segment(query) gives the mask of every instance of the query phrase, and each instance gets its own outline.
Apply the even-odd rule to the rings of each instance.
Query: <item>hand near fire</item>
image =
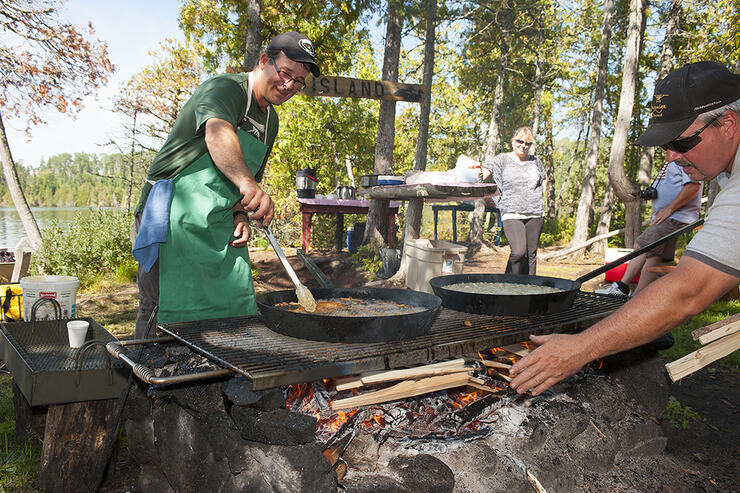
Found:
[[[533,335],[529,338],[538,347],[515,364],[508,373],[514,378],[510,385],[520,394],[530,391],[536,396],[540,394],[553,385],[580,370],[589,360],[584,348],[577,335],[557,334],[539,336]]]

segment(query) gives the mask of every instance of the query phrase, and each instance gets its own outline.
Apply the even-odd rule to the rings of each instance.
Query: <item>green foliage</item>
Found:
[[[136,282],[137,270],[138,263],[132,256],[123,259],[115,268],[113,275],[114,280],[121,283],[130,282]]]
[[[41,249],[34,259],[34,268],[37,272],[53,275],[69,275],[78,277],[81,287],[85,287],[93,283],[104,274],[118,271],[123,275],[130,274],[132,267],[130,232],[132,217],[119,210],[98,210],[85,214],[78,214],[65,231],[55,222],[45,232]]]
[[[670,396],[663,417],[663,419],[667,421],[675,427],[686,430],[695,422],[701,422],[706,421],[699,414],[690,407],[682,405],[674,396]]]
[[[374,279],[376,274],[382,267],[382,261],[378,253],[379,249],[378,245],[373,242],[369,244],[360,246],[356,253],[352,254],[352,259],[353,263],[360,266],[365,271],[371,274],[371,278]]]
[[[672,361],[680,358],[700,348],[701,344],[697,341],[694,341],[691,334],[695,329],[706,326],[724,319],[739,312],[740,312],[740,301],[734,300],[729,301],[718,301],[709,306],[705,311],[693,317],[687,322],[675,328],[672,332],[674,336],[675,342],[674,346],[666,351],[662,351],[661,355],[665,358]],[[740,367],[740,350],[735,352],[717,361],[714,365],[724,370],[737,371]]]
[[[32,436],[24,443],[18,443],[15,439],[15,428],[12,384],[12,378],[8,375],[0,375],[0,491],[36,491],[34,485],[38,471],[41,453],[41,440],[37,436]]]
[[[572,236],[575,224],[575,217],[571,216],[563,219],[546,219],[543,228],[540,238],[540,245],[544,247],[553,246],[562,246],[566,244]]]

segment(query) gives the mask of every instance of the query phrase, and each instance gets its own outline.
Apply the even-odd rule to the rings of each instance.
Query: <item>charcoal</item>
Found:
[[[292,412],[285,409],[278,409],[270,411],[260,411],[252,408],[240,406],[234,406],[231,411],[231,416],[239,429],[243,439],[262,443],[278,445],[297,445],[311,442],[315,439],[316,418]]]

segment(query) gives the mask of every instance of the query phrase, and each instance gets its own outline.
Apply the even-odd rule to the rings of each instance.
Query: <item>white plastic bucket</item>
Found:
[[[60,306],[63,319],[75,318],[76,308],[76,293],[80,282],[76,277],[70,276],[47,275],[43,276],[29,276],[21,279],[20,284],[23,294],[23,304],[24,320],[31,321],[33,304],[41,298],[50,298],[56,300]],[[40,302],[35,313],[35,320],[46,320],[55,318],[55,306],[49,302]]]

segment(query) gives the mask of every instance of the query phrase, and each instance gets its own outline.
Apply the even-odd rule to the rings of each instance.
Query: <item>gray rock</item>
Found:
[[[138,480],[137,488],[140,493],[176,493],[169,484],[159,468],[150,464],[142,465]]]
[[[248,387],[248,380],[243,377],[236,377],[230,379],[222,385],[222,391],[231,404],[239,406],[251,407],[262,410],[269,410],[283,408],[285,407],[285,398],[281,389],[277,388],[269,389],[261,391],[251,391]]]
[[[364,475],[343,481],[342,485],[346,493],[411,493],[411,491],[405,488],[394,479],[388,476],[376,475]],[[416,490],[420,492],[429,490]]]
[[[234,406],[231,411],[231,415],[240,432],[243,439],[267,444],[280,445],[295,445],[308,443],[313,441],[315,437],[316,421],[315,417],[294,413],[286,409],[278,409],[270,411],[261,411],[248,407]]]
[[[665,363],[655,351],[650,351],[640,348],[614,355],[607,359],[606,372],[624,388],[626,397],[634,401],[650,416],[657,419],[661,418],[667,405],[670,393],[669,381],[665,367]]]
[[[147,464],[159,465],[159,459],[154,440],[154,429],[152,417],[145,418],[136,420],[129,420],[124,423],[126,435],[126,446],[132,458],[140,465]]]
[[[398,476],[402,485],[410,491],[433,491],[437,493],[450,493],[454,490],[455,482],[454,475],[451,469],[442,461],[428,454],[421,454],[416,456],[406,457],[402,456],[396,457],[390,461],[389,466]]]

